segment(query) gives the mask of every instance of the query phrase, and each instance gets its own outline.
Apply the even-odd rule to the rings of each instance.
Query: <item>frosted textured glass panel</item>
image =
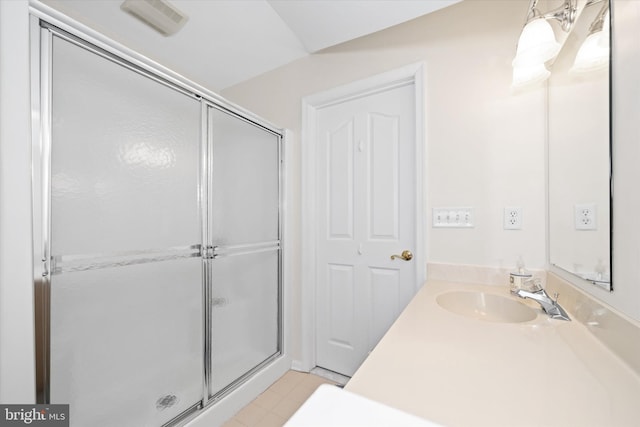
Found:
[[[193,258],[91,271],[67,273],[53,276],[51,290],[51,403],[70,403],[72,426],[129,426],[133,427],[162,425],[202,399],[203,364],[202,289],[202,260]]]
[[[212,299],[212,358],[211,362],[212,374],[211,395],[219,391],[278,351],[278,250],[274,251],[217,258],[212,263],[213,280]]]
[[[52,214],[52,254],[57,255],[103,253],[189,245],[199,243],[198,190],[200,138],[200,105],[198,101],[71,43],[54,36],[52,82],[52,171],[51,192]]]
[[[212,145],[213,159],[212,175],[213,179],[213,206],[212,229],[213,243],[217,245],[240,244],[278,240],[279,182],[279,155],[278,148],[279,138],[275,135],[247,122],[212,108],[210,114],[213,141]]]

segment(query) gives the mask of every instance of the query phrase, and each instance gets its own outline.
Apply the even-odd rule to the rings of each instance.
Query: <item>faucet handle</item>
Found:
[[[557,306],[557,302],[559,295],[559,293],[558,292],[554,292],[553,302],[555,306],[556,304]]]

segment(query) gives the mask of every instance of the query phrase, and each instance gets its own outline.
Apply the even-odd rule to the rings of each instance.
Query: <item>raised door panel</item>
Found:
[[[354,212],[354,124],[352,119],[340,125],[334,130],[327,132],[326,139],[326,166],[327,170],[325,175],[327,180],[327,239],[353,239]]]
[[[369,240],[399,240],[399,171],[400,167],[399,160],[399,117],[372,113],[368,115],[370,147],[368,159],[368,184],[370,205],[367,211],[369,218]]]
[[[344,347],[349,350],[354,349],[354,340],[355,330],[354,326],[355,290],[355,279],[353,266],[330,264],[328,267],[328,281],[327,285],[329,290],[328,301],[329,319],[330,322],[328,339],[332,344]]]
[[[337,372],[354,372],[362,361],[362,349],[366,347],[367,337],[362,332],[362,319],[363,297],[359,283],[362,279],[359,274],[360,269],[353,265],[329,263],[325,268],[326,286],[319,293],[318,298],[323,298],[322,311],[318,316],[320,338],[318,342],[319,349],[317,361],[318,366],[330,367]]]
[[[369,268],[369,274],[368,281],[371,293],[371,304],[369,314],[369,323],[371,328],[369,348],[371,351],[393,323],[400,313],[402,307],[401,300],[401,273],[398,269],[384,268]]]

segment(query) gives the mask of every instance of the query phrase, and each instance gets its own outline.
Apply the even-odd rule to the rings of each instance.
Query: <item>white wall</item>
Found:
[[[515,53],[515,46],[528,6],[528,0],[508,1],[466,1],[399,26],[325,50],[223,91],[224,96],[281,126],[291,129],[295,137],[293,144],[296,159],[300,159],[301,100],[304,96],[419,61],[426,61],[427,195],[428,209],[445,206],[471,206],[475,208],[475,229],[427,229],[427,261],[433,263],[456,263],[509,268],[514,267],[520,255],[530,268],[545,268],[545,98],[543,88],[515,95],[511,93],[511,62]],[[522,206],[524,226],[521,231],[506,231],[501,227],[504,206]],[[291,166],[295,222],[300,218],[300,164]],[[296,289],[293,299],[299,301],[300,273],[298,269],[294,282]],[[299,221],[293,228],[297,230],[295,254],[301,250]],[[300,333],[295,330],[300,314],[296,311],[293,315],[294,337]]]
[[[545,101],[541,90],[512,96],[509,89],[512,56],[529,0],[491,1],[470,0],[403,25],[313,55],[225,91],[223,95],[260,115],[294,131],[294,158],[299,159],[301,97],[420,60],[427,62],[428,194],[429,207],[470,204],[476,208],[476,228],[471,230],[428,230],[428,261],[511,267],[520,253],[529,267],[544,267],[544,149]],[[30,216],[28,48],[27,0],[0,1],[0,403],[33,401],[34,391]],[[640,320],[640,225],[634,212],[640,212],[640,167],[640,120],[640,79],[640,37],[636,36],[640,23],[640,1],[615,0],[614,9],[614,199],[614,293],[599,292],[597,297]],[[300,163],[290,167],[295,246],[291,252],[299,252]],[[502,231],[502,207],[508,204],[524,207],[524,230]],[[293,282],[299,286],[299,269]],[[300,314],[294,313],[294,326]],[[293,294],[294,301],[299,301],[299,294]]]
[[[426,61],[427,71],[426,90],[429,206],[473,206],[476,210],[476,228],[469,230],[429,229],[429,261],[511,267],[521,254],[528,266],[541,268],[545,266],[544,243],[544,95],[542,89],[515,95],[511,92],[511,61],[515,52],[515,45],[529,1],[489,1],[464,2],[388,30],[328,49],[223,91],[224,96],[278,124],[294,131],[298,149],[301,125],[300,102],[304,96],[418,61]],[[509,205],[522,206],[524,210],[524,229],[520,231],[503,231],[502,226],[502,208]]]
[[[32,269],[30,157],[29,37],[28,4],[26,0],[0,1],[0,403],[26,403],[35,402]]]

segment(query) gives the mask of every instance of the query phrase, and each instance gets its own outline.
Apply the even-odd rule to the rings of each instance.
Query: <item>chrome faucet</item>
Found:
[[[565,310],[557,303],[558,293],[554,293],[554,299],[551,298],[542,287],[534,291],[527,291],[523,289],[519,289],[511,292],[521,298],[529,298],[538,302],[541,306],[544,312],[552,318],[569,321],[571,320]]]

